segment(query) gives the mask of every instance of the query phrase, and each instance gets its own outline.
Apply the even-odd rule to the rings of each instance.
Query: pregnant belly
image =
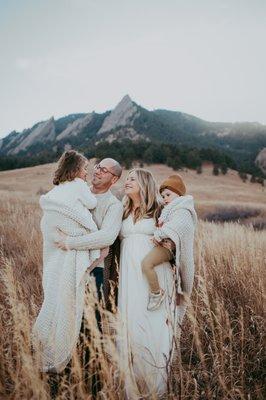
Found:
[[[125,255],[126,256],[134,259],[136,263],[139,259],[141,263],[141,261],[146,255],[154,246],[154,245],[151,241],[152,236],[150,235],[139,234],[135,234],[124,238],[121,243],[121,256]]]
[[[128,314],[130,315],[130,319],[129,323],[131,327],[136,323],[139,324],[140,320],[147,317],[152,318],[159,313],[162,312],[163,307],[161,307],[161,311],[151,313],[147,311],[147,306],[149,291],[149,286],[146,276],[142,273],[141,263],[144,258],[155,245],[149,239],[153,236],[147,235],[137,235],[137,234],[123,239],[121,244],[120,263],[119,297],[119,309],[125,319]],[[166,262],[155,267],[161,289],[162,287],[168,294],[167,298],[172,295],[174,281],[172,269],[169,263]],[[162,313],[166,312],[168,300],[165,305],[165,311]]]

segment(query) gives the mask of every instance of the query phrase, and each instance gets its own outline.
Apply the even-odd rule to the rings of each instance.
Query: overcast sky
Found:
[[[104,111],[113,108],[125,94],[129,94],[134,101],[149,109],[162,108],[186,112],[211,121],[258,121],[266,124],[266,0],[260,0],[60,0],[0,0],[0,137],[12,131],[31,127],[35,122],[76,112]]]

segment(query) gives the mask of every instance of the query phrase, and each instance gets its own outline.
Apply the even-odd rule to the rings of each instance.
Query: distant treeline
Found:
[[[147,141],[143,141],[133,142],[129,140],[122,140],[124,141],[111,143],[105,142],[99,143],[96,147],[85,150],[85,155],[89,158],[96,157],[98,160],[108,156],[116,159],[127,168],[131,167],[134,161],[150,164],[155,163],[159,163],[167,165],[176,170],[186,167],[187,168],[195,169],[199,166],[201,166],[203,161],[208,161],[220,165],[224,164],[228,166],[228,168],[235,168],[236,166],[231,157],[220,151],[215,149],[204,149],[192,148],[184,146],[177,146],[168,144],[156,143],[152,144]]]
[[[30,156],[26,155],[10,156],[5,156],[1,155],[0,158],[0,171],[16,169],[44,164],[56,161],[59,157],[59,154],[45,152],[37,156],[32,155]]]
[[[225,151],[213,148],[196,148],[185,146],[178,146],[169,144],[157,143],[153,143],[144,140],[133,142],[127,138],[123,140],[110,143],[106,141],[87,147],[83,147],[77,146],[77,150],[79,150],[85,154],[87,158],[94,158],[101,159],[105,157],[111,157],[117,159],[121,164],[127,168],[131,168],[134,162],[138,162],[141,164],[161,163],[167,165],[175,170],[186,168],[197,169],[202,166],[202,162],[209,162],[224,169],[228,168],[251,174],[255,176],[263,176],[262,172],[255,166],[247,169],[235,162],[232,157],[225,153]],[[36,157],[34,154],[25,156],[1,156],[0,163],[0,170],[6,170],[32,166],[57,161],[64,150],[59,148],[56,152],[44,151]]]

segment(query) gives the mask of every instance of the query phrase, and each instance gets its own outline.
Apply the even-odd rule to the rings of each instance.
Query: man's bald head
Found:
[[[122,168],[119,162],[112,158],[105,158],[100,162],[100,166],[101,165],[105,166],[106,164],[109,165],[109,169],[119,178],[121,177],[122,173]]]
[[[115,160],[111,158],[105,158],[99,162],[96,166],[92,178],[92,189],[94,193],[103,193],[107,191],[112,185],[116,183],[121,176],[122,172],[122,168],[120,164]]]

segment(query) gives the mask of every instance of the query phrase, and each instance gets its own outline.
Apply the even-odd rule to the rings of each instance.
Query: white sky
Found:
[[[57,118],[75,112],[105,111],[114,107],[126,93],[135,101],[148,109],[161,108],[186,112],[211,121],[257,121],[266,123],[266,0],[68,0],[0,0],[0,136],[4,136],[12,130],[20,130],[30,127],[38,121],[47,119],[53,115]]]

